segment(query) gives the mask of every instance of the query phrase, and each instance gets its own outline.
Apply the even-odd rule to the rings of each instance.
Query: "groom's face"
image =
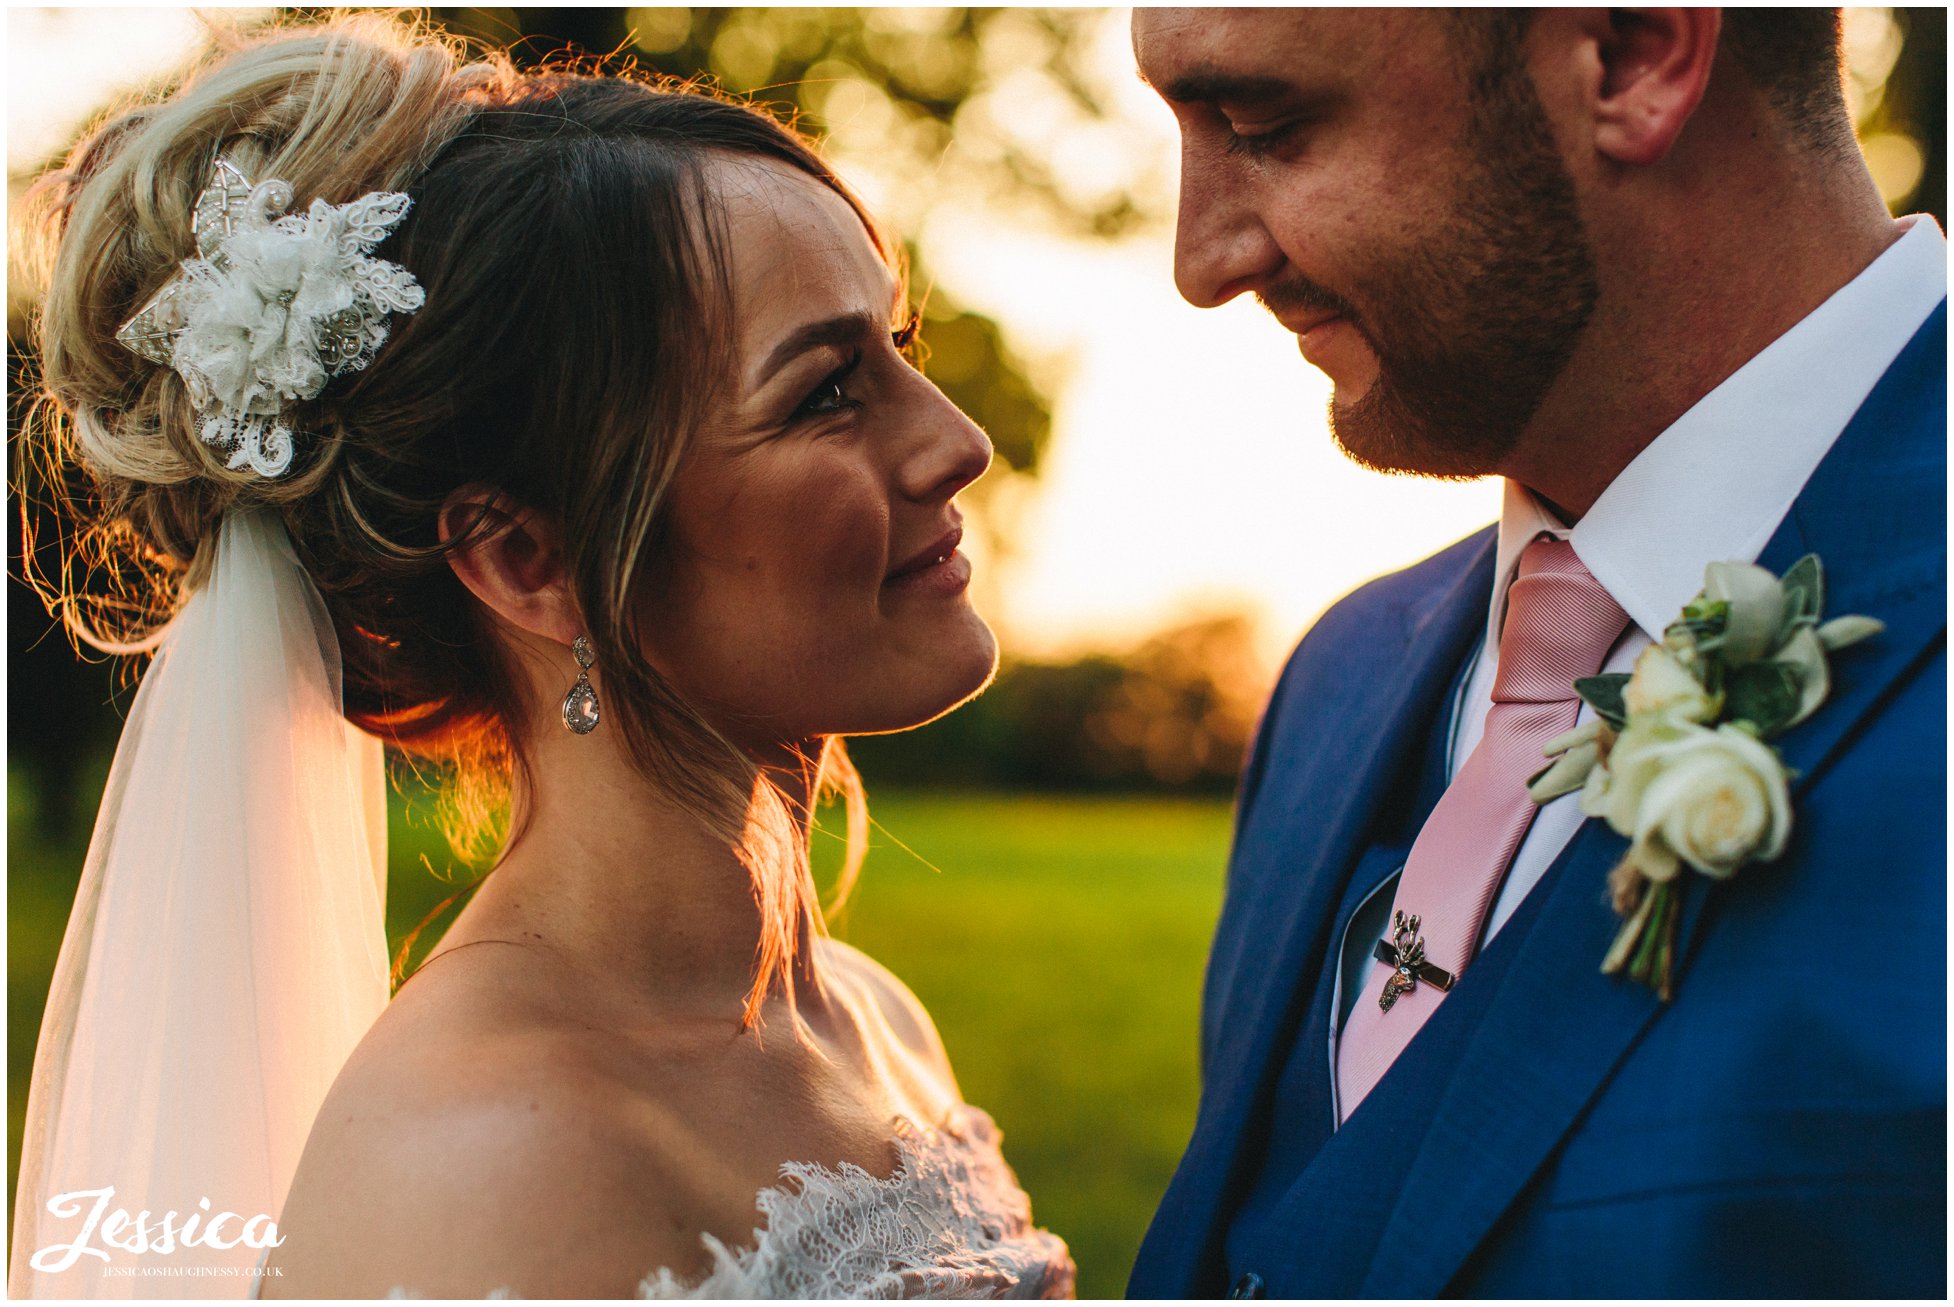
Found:
[[[1174,109],[1183,138],[1175,278],[1185,299],[1206,308],[1251,292],[1298,338],[1301,352],[1336,383],[1330,418],[1336,439],[1356,460],[1384,470],[1471,477],[1498,471],[1571,354],[1597,297],[1593,265],[1573,186],[1511,30],[1501,40],[1500,20],[1415,10],[1135,10],[1134,40],[1141,73]]]

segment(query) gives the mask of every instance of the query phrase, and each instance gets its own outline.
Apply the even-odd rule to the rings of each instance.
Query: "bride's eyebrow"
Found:
[[[794,330],[767,354],[757,370],[756,382],[762,382],[801,354],[813,349],[851,344],[873,336],[883,329],[873,315],[866,312],[854,311],[809,323]]]

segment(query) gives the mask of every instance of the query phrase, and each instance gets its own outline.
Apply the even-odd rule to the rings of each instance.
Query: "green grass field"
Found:
[[[1219,900],[1228,829],[1225,801],[876,793],[870,799],[877,828],[863,878],[833,931],[880,959],[908,982],[934,1015],[968,1098],[994,1115],[1006,1134],[1006,1152],[1033,1201],[1036,1219],[1069,1240],[1080,1268],[1081,1297],[1119,1296],[1138,1244],[1191,1127],[1197,1091],[1195,1033],[1201,968]],[[28,1075],[45,992],[79,869],[80,847],[48,847],[30,834],[32,796],[19,776],[9,776],[9,1195],[15,1182]],[[395,944],[454,888],[424,867],[448,869],[446,846],[394,798],[388,929]]]

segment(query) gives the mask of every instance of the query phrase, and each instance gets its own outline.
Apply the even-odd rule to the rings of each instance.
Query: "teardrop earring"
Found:
[[[586,735],[594,731],[599,722],[600,712],[597,697],[588,677],[588,670],[594,663],[594,654],[587,639],[580,634],[573,642],[573,653],[580,669],[577,680],[566,696],[561,709],[563,722],[567,729],[579,735]]]

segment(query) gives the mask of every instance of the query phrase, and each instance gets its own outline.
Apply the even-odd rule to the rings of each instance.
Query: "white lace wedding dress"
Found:
[[[638,1298],[727,1298],[897,1299],[1070,1298],[1074,1293],[1074,1265],[1061,1239],[1031,1224],[1029,1201],[1000,1153],[998,1128],[983,1110],[962,1104],[938,1127],[919,1127],[903,1119],[896,1123],[897,1168],[885,1179],[846,1162],[837,1169],[794,1162],[781,1167],[782,1183],[759,1192],[757,1202],[763,1221],[750,1246],[733,1250],[710,1234],[702,1236],[712,1266],[702,1277],[682,1281],[666,1268],[655,1269],[638,1285]],[[395,1287],[389,1298],[419,1297],[407,1287]],[[506,1299],[517,1296],[504,1288],[487,1296]]]

